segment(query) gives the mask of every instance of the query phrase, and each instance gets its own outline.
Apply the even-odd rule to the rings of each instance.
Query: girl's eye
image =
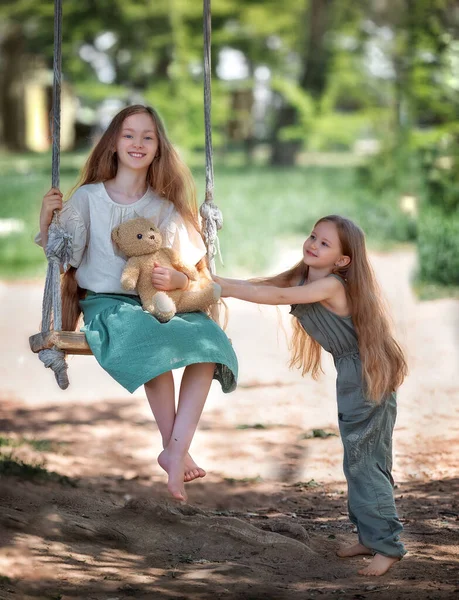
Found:
[[[138,235],[137,233],[137,238],[140,239],[142,239],[143,235],[139,233]]]
[[[128,138],[132,138],[132,136],[128,134],[127,134],[122,137]]]
[[[327,247],[328,247],[328,244],[326,242],[322,242],[323,245]]]

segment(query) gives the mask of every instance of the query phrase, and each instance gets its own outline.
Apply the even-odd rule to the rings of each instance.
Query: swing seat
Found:
[[[80,332],[58,331],[52,331],[39,333],[29,337],[29,342],[31,350],[36,354],[41,350],[55,348],[62,350],[65,354],[80,355],[92,355],[92,352],[86,340],[85,334]]]

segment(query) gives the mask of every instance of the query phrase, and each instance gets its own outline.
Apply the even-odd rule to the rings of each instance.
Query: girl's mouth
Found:
[[[308,250],[307,249],[306,253],[311,256],[316,257],[317,257],[317,255]]]
[[[131,157],[136,158],[141,158],[145,157],[145,154],[139,153],[130,152],[128,153]]]

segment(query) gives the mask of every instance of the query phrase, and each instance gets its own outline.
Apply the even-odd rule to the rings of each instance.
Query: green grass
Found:
[[[413,289],[418,299],[427,301],[430,300],[435,300],[445,298],[459,299],[459,286],[447,286],[420,280],[416,278],[413,283]]]
[[[50,481],[75,487],[77,482],[66,476],[52,471],[47,470],[44,461],[36,461],[26,462],[11,452],[4,454],[0,454],[0,476],[14,476],[24,480],[45,481]]]
[[[0,447],[19,447],[24,445],[28,445],[38,452],[46,452],[53,451],[57,444],[49,440],[43,439],[16,438],[0,436]]]
[[[39,215],[42,197],[51,186],[50,172],[51,156],[47,154],[22,154],[20,155],[0,155],[0,219],[19,219],[23,224],[23,230],[4,235],[0,232],[0,277],[10,279],[33,276],[43,276],[46,272],[46,261],[42,250],[32,241],[38,230]],[[61,163],[61,188],[69,191],[75,183],[81,166],[84,160],[84,155],[75,153],[63,157]]]
[[[262,167],[223,169],[217,167],[215,177],[215,201],[224,213],[224,228],[219,236],[225,265],[221,272],[235,271],[239,269],[259,272],[275,262],[285,246],[292,247],[293,240],[298,246],[298,255],[300,259],[302,242],[317,219],[328,214],[337,213],[355,220],[366,232],[370,246],[387,249],[398,243],[412,240],[414,236],[414,226],[400,210],[393,198],[370,198],[356,186],[355,169],[348,167],[308,166],[304,167],[277,169]],[[202,186],[202,178],[198,177],[198,183]]]
[[[338,213],[353,219],[364,228],[370,247],[387,250],[395,244],[412,240],[415,235],[415,225],[399,209],[398,200],[388,194],[384,197],[370,197],[357,187],[355,166],[335,164],[308,165],[292,168],[274,168],[258,165],[246,167],[229,155],[224,166],[216,160],[214,197],[224,216],[224,227],[219,236],[224,266],[217,260],[217,270],[223,274],[243,275],[249,273],[265,272],[275,262],[285,246],[291,248],[293,243],[297,244],[300,257],[302,241],[317,218],[332,213]],[[12,278],[43,276],[47,271],[42,250],[33,243],[33,238],[38,229],[38,220],[42,196],[50,187],[50,155],[22,154],[17,156],[0,155],[0,181],[2,193],[0,201],[0,219],[20,219],[24,225],[24,230],[6,235],[0,234],[0,278]],[[85,153],[72,153],[61,156],[61,189],[65,194],[74,186],[85,157]],[[204,197],[204,169],[197,159],[191,161],[199,192],[198,198],[200,204]]]

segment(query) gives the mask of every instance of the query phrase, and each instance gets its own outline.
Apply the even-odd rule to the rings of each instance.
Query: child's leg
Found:
[[[393,481],[391,473],[392,461],[392,433],[395,421],[396,411],[395,397],[391,397],[378,406],[362,406],[352,402],[347,406],[344,398],[341,399],[339,426],[344,447],[344,470],[348,484],[349,508],[357,522],[360,545],[370,550],[375,556],[370,565],[358,573],[370,575],[380,575],[387,571],[393,563],[400,559],[406,553],[403,545],[399,540],[399,535],[403,529],[396,512],[393,494]]]
[[[179,500],[187,500],[183,481],[184,463],[202,412],[211,384],[215,368],[215,363],[199,363],[187,366],[183,375],[176,416],[170,440],[165,449],[158,457],[158,463],[169,473],[168,488],[172,496]]]
[[[162,437],[163,449],[169,443],[176,415],[175,404],[175,390],[172,372],[167,372],[147,382],[144,387],[150,406]],[[196,464],[189,454],[185,459],[184,481],[188,482],[200,477],[204,477],[207,473]]]
[[[339,557],[344,558],[360,555],[371,555],[374,553],[372,551],[364,546],[359,535],[359,540],[356,544],[342,546],[338,549],[337,554]],[[352,511],[352,509],[348,500],[348,509],[350,521],[354,524],[358,531],[358,522],[357,518]]]

